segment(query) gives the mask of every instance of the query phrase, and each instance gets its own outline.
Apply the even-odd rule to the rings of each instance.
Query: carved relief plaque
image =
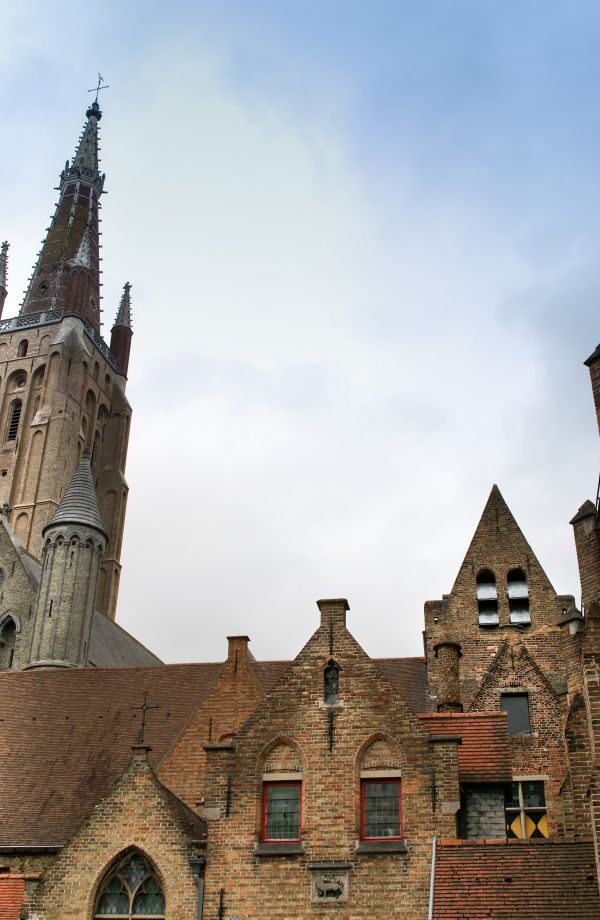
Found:
[[[348,900],[348,872],[344,870],[338,870],[329,869],[321,871],[313,871],[311,874],[311,900],[314,902],[344,902]]]

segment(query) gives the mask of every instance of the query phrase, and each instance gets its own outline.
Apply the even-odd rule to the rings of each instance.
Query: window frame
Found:
[[[531,709],[530,704],[530,693],[526,690],[519,690],[514,692],[500,692],[500,709],[507,714],[509,734],[511,738],[526,735],[532,735]],[[503,705],[503,701],[507,699],[515,699],[517,698],[524,699],[527,707],[527,716],[528,728],[523,730],[515,731],[511,731],[510,722],[511,724],[511,714]]]
[[[402,795],[402,783],[400,775],[396,777],[386,776],[364,776],[360,778],[360,800],[361,810],[360,835],[362,841],[396,841],[403,840],[403,818]],[[371,836],[366,833],[367,814],[366,803],[366,787],[375,783],[380,784],[396,785],[397,789],[398,801],[399,834],[392,836]]]
[[[543,812],[546,818],[546,825],[548,811],[545,793],[545,782],[541,779],[534,779],[523,778],[519,779],[513,779],[511,786],[518,786],[518,797],[519,807],[505,805],[504,811],[505,815],[506,833],[507,839],[529,840],[534,839],[549,839],[550,834],[536,838],[527,835],[526,830],[526,818],[530,812]],[[525,783],[538,783],[542,788],[544,802],[544,806],[526,806],[523,788]],[[513,819],[519,815],[520,820],[522,836],[509,837],[509,814],[511,817],[511,824]]]
[[[302,779],[273,780],[263,780],[262,787],[261,816],[261,826],[260,843],[279,844],[297,843],[301,841],[303,806],[303,788]],[[276,838],[267,836],[268,799],[269,789],[276,787],[280,788],[287,786],[299,788],[298,835],[294,837]]]

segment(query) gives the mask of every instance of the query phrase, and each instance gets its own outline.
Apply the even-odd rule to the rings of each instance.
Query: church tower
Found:
[[[90,463],[90,451],[85,447],[81,461],[68,487],[52,520],[43,530],[44,547],[42,551],[40,584],[37,594],[29,652],[25,667],[70,667],[85,666],[88,662],[90,640],[101,561],[106,547],[106,534],[103,528]]]
[[[53,518],[86,448],[90,451],[91,469],[96,484],[107,545],[99,574],[97,608],[114,620],[121,566],[120,557],[127,496],[125,468],[131,411],[125,392],[131,335],[130,284],[126,285],[111,338],[112,351],[102,337],[100,314],[100,204],[105,178],[99,171],[98,134],[102,114],[97,99],[86,111],[86,121],[72,161],[66,163],[60,177],[56,209],[37,259],[18,317],[0,320],[0,505],[9,505],[11,525],[21,546],[38,559],[42,549],[42,532]],[[0,307],[6,296],[6,268],[7,244],[3,244],[0,259]]]

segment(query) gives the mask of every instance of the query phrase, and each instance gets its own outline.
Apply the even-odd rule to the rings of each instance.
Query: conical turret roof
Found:
[[[79,524],[94,528],[106,536],[101,519],[97,496],[90,461],[90,452],[86,449],[71,481],[62,499],[54,516],[44,529],[44,533],[51,527],[62,524]]]
[[[119,307],[118,313],[113,327],[122,326],[131,329],[132,322],[131,311],[131,284],[126,281],[124,288]]]

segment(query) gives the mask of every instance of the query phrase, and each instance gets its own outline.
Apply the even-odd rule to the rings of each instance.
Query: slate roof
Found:
[[[129,667],[155,665],[161,665],[161,660],[118,624],[96,610],[93,620],[90,640],[89,663],[97,667]]]
[[[174,740],[212,683],[222,663],[135,668],[94,668],[0,673],[0,698],[3,704],[0,719],[0,846],[57,846],[65,843],[132,760],[131,746],[137,739],[139,713],[132,712],[131,707],[142,703],[144,690],[148,690],[149,703],[160,705],[149,715],[146,739],[152,750],[149,756],[150,763],[155,767]]]
[[[25,881],[23,877],[16,876],[10,877],[0,875],[0,920],[20,920],[21,916],[21,910],[25,885]]]
[[[555,840],[467,842],[440,841],[437,851],[433,920],[513,920],[518,916],[522,920],[587,920],[600,916],[600,901],[592,841],[572,840]]]
[[[463,740],[458,749],[458,760],[460,780],[464,782],[481,783],[490,782],[503,783],[512,781],[511,747],[507,716],[505,712],[470,712],[466,713],[432,713],[421,717],[433,735],[457,735]]]
[[[89,451],[84,450],[82,458],[60,503],[54,516],[46,527],[53,526],[63,523],[80,524],[93,527],[104,533],[91,466]]]

